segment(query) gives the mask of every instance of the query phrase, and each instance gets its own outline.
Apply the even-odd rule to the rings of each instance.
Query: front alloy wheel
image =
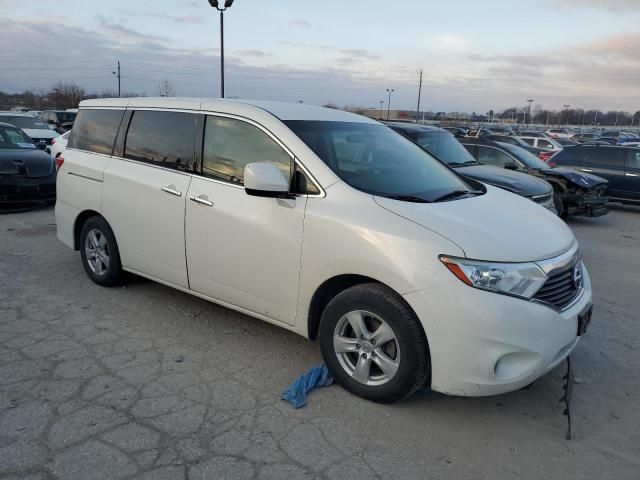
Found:
[[[354,310],[343,316],[337,323],[334,331],[333,344],[339,363],[346,373],[359,383],[373,386],[385,384],[395,376],[400,364],[400,349],[398,341],[391,327],[379,316],[363,310]]]

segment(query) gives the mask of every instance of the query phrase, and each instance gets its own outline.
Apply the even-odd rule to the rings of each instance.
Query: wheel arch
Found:
[[[308,309],[307,335],[310,340],[316,340],[319,328],[321,316],[328,303],[338,294],[354,286],[367,283],[374,283],[382,285],[388,288],[402,298],[400,294],[391,286],[374,278],[365,275],[357,274],[338,274],[326,280],[320,285],[316,289],[311,298]],[[407,302],[407,307],[411,309],[411,307]]]
[[[78,251],[80,248],[80,237],[83,226],[89,218],[97,216],[102,218],[108,223],[109,223],[100,213],[94,210],[87,209],[83,211],[76,217],[73,230],[74,250]]]

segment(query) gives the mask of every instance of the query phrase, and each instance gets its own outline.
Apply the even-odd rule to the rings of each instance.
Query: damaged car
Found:
[[[451,133],[437,127],[413,124],[388,122],[387,126],[409,139],[460,174],[473,179],[502,189],[529,199],[549,210],[555,214],[557,213],[553,199],[553,189],[548,182],[520,172],[515,172],[487,165],[482,165],[477,161],[470,154]]]
[[[553,197],[556,209],[561,217],[566,217],[570,215],[581,215],[595,217],[609,213],[606,205],[608,201],[608,180],[597,176],[568,169],[552,167],[529,152],[517,146],[482,138],[465,138],[460,141],[479,163],[527,173],[543,179],[552,185],[554,193]]]
[[[54,203],[56,196],[56,170],[54,161],[49,154],[37,147],[33,140],[20,129],[5,123],[0,123],[0,212],[4,213],[22,211],[40,206]]]

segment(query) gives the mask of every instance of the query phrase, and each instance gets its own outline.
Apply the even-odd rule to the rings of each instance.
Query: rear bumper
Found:
[[[447,394],[467,396],[485,396],[505,393],[524,387],[554,368],[571,353],[578,343],[578,316],[591,302],[591,286],[588,274],[584,268],[584,289],[578,300],[566,311],[559,311],[542,304],[471,288],[455,279],[447,284],[404,295],[422,322],[428,339],[432,366],[431,389]]]

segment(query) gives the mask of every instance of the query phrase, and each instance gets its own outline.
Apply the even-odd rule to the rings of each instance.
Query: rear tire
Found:
[[[427,339],[416,315],[398,294],[382,284],[369,283],[354,286],[336,295],[325,308],[321,318],[319,332],[322,355],[325,362],[339,384],[352,393],[369,400],[382,403],[391,403],[407,397],[424,385],[430,375],[430,360]]]
[[[109,287],[117,285],[122,281],[123,276],[118,247],[113,233],[109,225],[102,217],[95,216],[88,219],[84,224],[81,230],[80,239],[80,249],[83,266],[87,274],[92,281],[99,285]]]

